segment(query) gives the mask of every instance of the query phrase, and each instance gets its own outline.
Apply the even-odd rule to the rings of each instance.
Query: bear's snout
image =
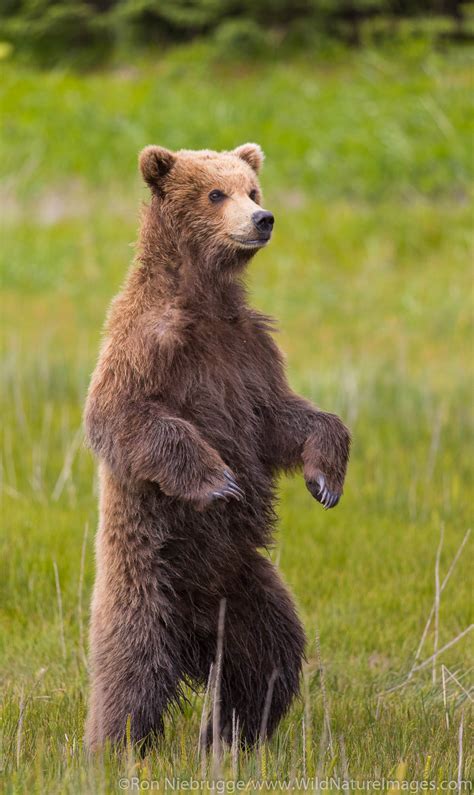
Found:
[[[272,213],[268,211],[260,210],[253,213],[252,218],[255,227],[261,236],[269,239],[271,234],[274,223],[274,217]]]

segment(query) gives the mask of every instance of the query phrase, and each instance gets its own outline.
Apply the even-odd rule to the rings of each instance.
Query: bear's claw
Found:
[[[308,489],[312,495],[326,510],[335,507],[340,500],[341,494],[336,492],[333,492],[327,487],[325,479],[323,475],[319,475],[316,480],[316,483],[312,481],[307,482]]]
[[[230,497],[240,501],[244,499],[244,493],[235,480],[235,479],[231,474],[229,470],[225,470],[224,475],[226,482],[223,488],[212,492],[212,496],[218,499],[223,499],[227,502]]]

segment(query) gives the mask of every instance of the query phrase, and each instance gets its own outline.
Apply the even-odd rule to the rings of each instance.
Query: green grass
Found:
[[[151,141],[175,148],[225,148],[256,139],[268,154],[262,179],[268,207],[276,212],[276,230],[271,247],[252,262],[249,277],[253,303],[278,318],[292,386],[325,408],[340,413],[352,427],[354,444],[345,497],[336,511],[325,513],[308,495],[301,477],[281,480],[280,533],[273,554],[294,593],[309,636],[304,693],[264,752],[239,756],[237,772],[228,753],[223,760],[224,777],[247,781],[252,777],[285,780],[304,775],[349,773],[353,778],[457,779],[459,724],[464,726],[462,777],[468,779],[471,762],[468,700],[453,679],[448,682],[444,709],[441,666],[443,662],[467,690],[472,682],[469,636],[440,656],[433,684],[431,665],[414,676],[410,685],[378,701],[377,693],[401,681],[409,670],[434,598],[436,549],[444,527],[440,566],[442,580],[472,520],[472,309],[469,300],[472,284],[472,63],[465,50],[438,54],[428,50],[348,53],[328,63],[295,60],[273,65],[216,67],[198,46],[173,53],[160,63],[145,61],[118,71],[80,76],[64,72],[40,73],[4,66],[1,85],[3,130],[0,146],[2,238],[3,448],[2,575],[0,579],[3,762],[7,792],[117,792],[121,776],[201,778],[197,746],[202,699],[198,697],[168,721],[166,743],[140,763],[133,748],[87,761],[81,745],[88,687],[84,650],[93,568],[93,536],[97,518],[94,464],[78,433],[85,390],[94,363],[106,306],[124,278],[136,233],[139,200],[147,198],[136,173],[136,151]],[[442,596],[439,620],[439,649],[472,622],[470,576],[473,544],[469,541]],[[324,712],[315,634],[319,632],[333,744],[323,730]],[[431,627],[421,657],[430,657],[435,644]],[[59,576],[62,618],[59,611],[54,564]]]

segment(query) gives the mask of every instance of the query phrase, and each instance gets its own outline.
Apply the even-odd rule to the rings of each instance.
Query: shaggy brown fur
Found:
[[[248,307],[240,274],[252,255],[269,239],[273,218],[259,207],[261,199],[257,176],[263,157],[259,147],[249,143],[230,153],[171,151],[148,146],[140,156],[141,170],[153,196],[144,214],[136,263],[109,314],[104,342],[88,396],[85,418],[88,441],[100,460],[100,525],[97,541],[97,574],[92,607],[91,645],[92,693],[86,735],[89,749],[123,737],[129,715],[133,740],[162,732],[164,713],[179,699],[181,683],[204,684],[215,656],[219,606],[224,597],[226,605],[221,694],[221,733],[228,738],[234,709],[245,744],[258,740],[269,682],[277,670],[266,731],[271,733],[297,692],[304,646],[304,633],[288,593],[272,563],[258,551],[272,542],[274,492],[276,473],[302,466],[309,491],[328,508],[341,496],[349,451],[349,432],[336,416],[322,412],[289,390],[280,353],[269,332],[271,321]]]

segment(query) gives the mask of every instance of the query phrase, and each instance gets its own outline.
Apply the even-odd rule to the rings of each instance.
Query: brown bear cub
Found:
[[[162,733],[164,713],[180,700],[183,682],[199,687],[206,684],[216,653],[220,604],[225,600],[220,696],[220,734],[227,741],[237,720],[243,745],[258,741],[265,711],[265,734],[270,735],[298,691],[305,637],[290,596],[271,561],[258,550],[271,544],[274,519],[275,482],[279,471],[302,467],[308,490],[326,508],[333,508],[341,497],[350,447],[349,432],[337,416],[325,413],[291,391],[286,379],[282,357],[271,335],[271,321],[248,306],[242,276],[246,264],[270,239],[275,218],[262,207],[258,175],[264,155],[256,144],[246,144],[230,152],[172,151],[153,145],[142,150],[139,166],[152,196],[143,216],[136,262],[108,317],[105,339],[89,391],[85,414],[87,440],[100,461],[100,524],[97,541],[97,572],[92,605],[91,648],[92,691],[86,734],[89,749],[123,739],[128,720],[133,741]]]

